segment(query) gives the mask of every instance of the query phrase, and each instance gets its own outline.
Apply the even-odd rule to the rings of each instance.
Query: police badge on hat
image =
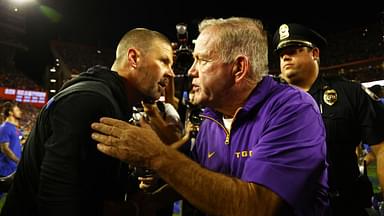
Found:
[[[336,90],[332,89],[329,89],[325,90],[325,91],[323,95],[323,99],[326,104],[330,106],[332,106],[337,100],[337,94]]]
[[[321,49],[326,47],[327,43],[326,39],[321,35],[317,32],[309,28],[299,24],[293,23],[286,24],[282,24],[275,33],[272,42],[274,48],[274,52],[278,53],[285,48],[293,46],[300,47],[306,47],[313,48],[317,47]]]
[[[289,37],[289,26],[286,24],[284,24],[280,26],[279,29],[279,34],[280,38],[278,39],[283,40]]]

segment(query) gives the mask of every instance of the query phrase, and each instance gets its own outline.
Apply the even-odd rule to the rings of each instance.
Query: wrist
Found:
[[[161,151],[160,149],[159,153],[155,155],[151,158],[149,166],[151,167],[149,168],[153,170],[156,172],[160,170],[161,170],[162,167],[164,167],[164,165],[168,159],[169,156],[168,155],[171,150],[169,147],[164,144],[161,145],[163,145]]]

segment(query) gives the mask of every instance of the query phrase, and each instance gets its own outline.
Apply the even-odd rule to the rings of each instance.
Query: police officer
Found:
[[[317,32],[299,24],[290,23],[281,25],[274,35],[273,42],[274,50],[280,59],[281,78],[285,79],[288,83],[296,86],[311,94],[318,104],[325,123],[327,136],[327,148],[329,167],[329,191],[332,215],[367,215],[364,208],[371,207],[372,187],[368,178],[360,173],[355,149],[361,142],[371,144],[376,154],[381,154],[378,158],[378,172],[379,176],[384,176],[384,154],[384,132],[379,130],[376,121],[376,113],[372,106],[372,101],[362,88],[360,84],[337,77],[324,77],[319,72],[320,50],[326,47],[327,43],[326,39]],[[380,185],[384,185],[383,178]]]

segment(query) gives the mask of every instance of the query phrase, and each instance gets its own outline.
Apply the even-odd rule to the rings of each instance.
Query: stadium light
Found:
[[[24,4],[32,2],[35,2],[35,0],[10,0],[11,3],[20,4]]]

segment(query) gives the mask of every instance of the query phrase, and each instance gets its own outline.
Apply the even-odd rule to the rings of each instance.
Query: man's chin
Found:
[[[155,101],[159,99],[159,97],[155,97],[147,96],[145,98],[144,96],[143,102],[146,103],[155,103]]]
[[[289,82],[290,82],[296,79],[297,75],[296,77],[296,73],[286,73],[285,75],[281,76],[283,79]]]
[[[206,105],[206,101],[204,100],[200,97],[195,95],[191,100],[190,102],[194,105],[204,105],[204,106]]]

